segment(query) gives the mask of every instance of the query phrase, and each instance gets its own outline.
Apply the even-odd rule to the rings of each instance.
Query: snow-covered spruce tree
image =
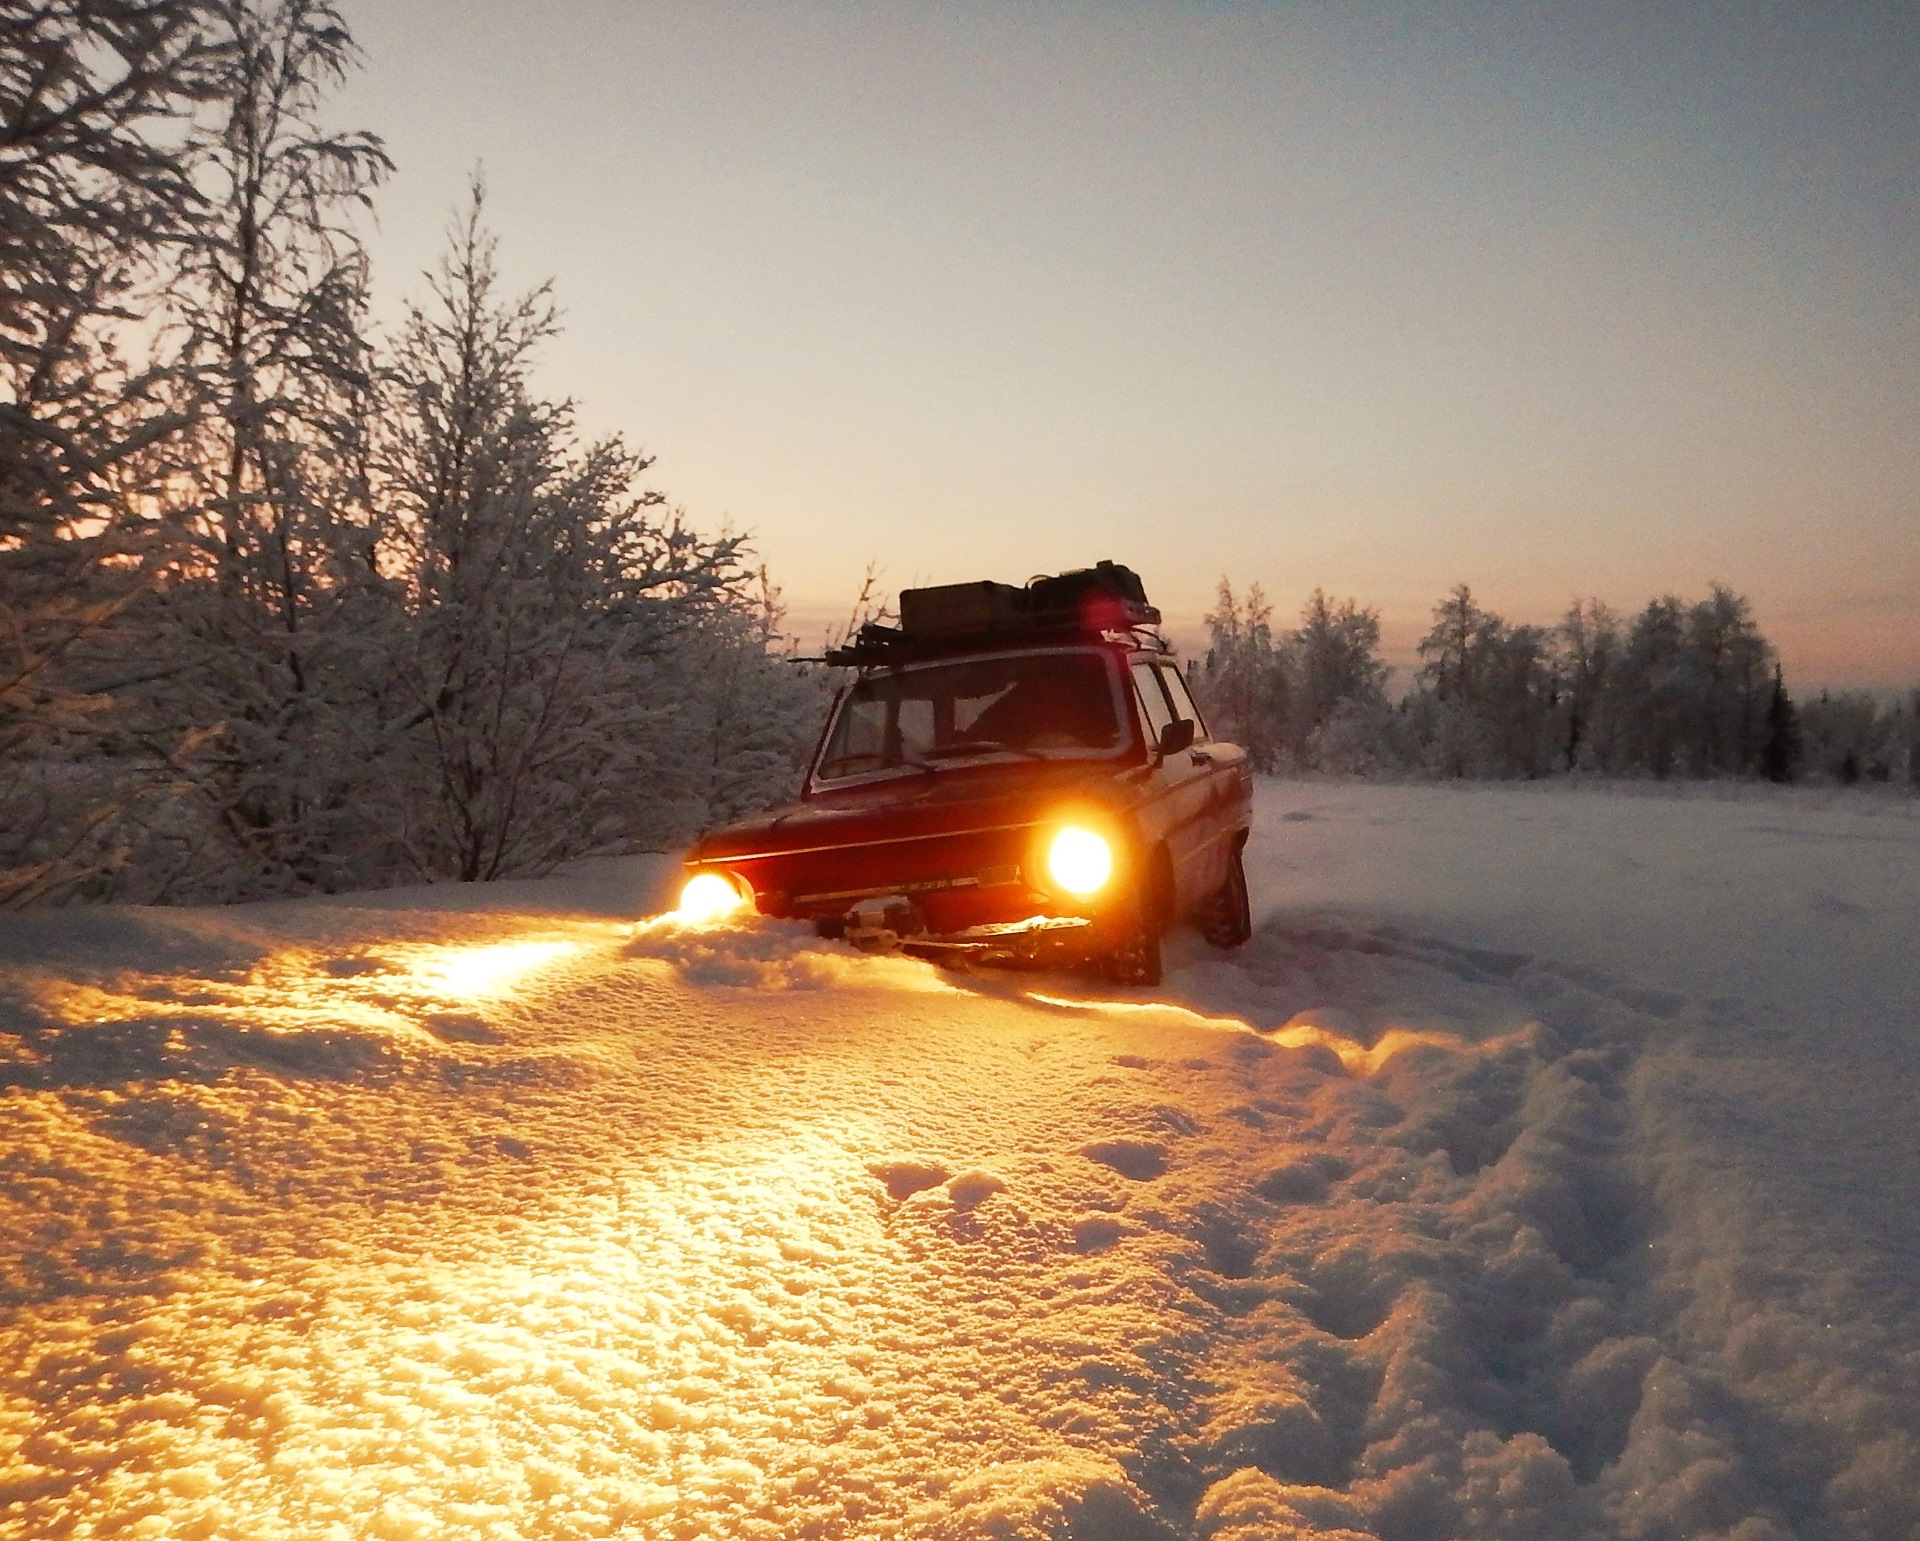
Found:
[[[365,764],[356,724],[368,627],[383,613],[360,449],[373,382],[364,330],[368,266],[353,224],[390,164],[374,135],[330,130],[321,120],[324,100],[357,62],[356,48],[338,10],[323,0],[203,0],[215,47],[204,144],[192,168],[206,205],[172,280],[168,320],[180,335],[180,399],[197,414],[192,463],[175,487],[169,514],[192,545],[192,560],[147,609],[153,650],[184,667],[138,702],[138,729],[153,742],[184,730],[209,735],[208,749],[184,766],[197,795],[155,828],[141,865],[173,897],[221,897],[339,887],[366,880],[381,859],[361,839]]]
[[[202,203],[187,170],[196,137],[191,114],[208,91],[217,58],[198,4],[180,0],[0,0],[0,906],[56,899],[99,888],[125,858],[121,819],[155,781],[99,751],[114,722],[118,693],[156,668],[155,659],[134,655],[122,630],[126,610],[165,570],[170,552],[162,527],[148,517],[166,475],[164,448],[191,419],[168,396],[169,375],[143,345],[125,346],[120,334],[146,314],[161,254],[190,237]]]
[[[378,494],[400,536],[393,563],[405,582],[411,622],[388,666],[404,693],[405,711],[385,732],[383,794],[371,809],[416,873],[476,881],[544,868],[568,856],[625,845],[699,819],[698,801],[721,771],[712,750],[714,713],[689,705],[725,685],[715,660],[763,651],[760,638],[731,629],[724,616],[743,611],[748,578],[739,537],[701,537],[658,494],[635,485],[651,462],[614,439],[581,445],[569,403],[538,399],[527,383],[533,352],[556,328],[547,290],[502,298],[478,184],[425,304],[412,306],[388,369],[394,397],[377,462]]]

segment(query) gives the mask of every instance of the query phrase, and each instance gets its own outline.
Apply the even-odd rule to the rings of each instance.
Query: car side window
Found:
[[[850,699],[845,707],[837,734],[837,757],[846,761],[883,760],[887,753],[889,702],[883,698]]]
[[[898,703],[897,727],[900,752],[910,757],[919,757],[935,742],[935,725],[934,702],[921,697],[903,696]]]
[[[1193,721],[1196,726],[1196,737],[1203,741],[1209,738],[1205,723],[1188,689],[1179,669],[1175,666],[1168,664],[1159,666],[1158,671],[1167,690],[1178,718]]]
[[[1132,674],[1146,725],[1146,737],[1150,749],[1158,743],[1165,728],[1173,719],[1172,709],[1151,665],[1142,662],[1132,664]]]

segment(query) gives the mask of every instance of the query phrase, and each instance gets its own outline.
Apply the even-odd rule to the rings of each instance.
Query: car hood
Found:
[[[1111,806],[1123,800],[1115,784],[1128,770],[1110,763],[1063,762],[949,770],[826,792],[708,831],[695,843],[688,860],[707,862],[857,845],[878,841],[998,828],[1036,822],[1074,804]]]

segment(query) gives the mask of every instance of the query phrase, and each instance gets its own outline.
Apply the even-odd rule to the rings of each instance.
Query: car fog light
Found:
[[[1068,827],[1056,834],[1048,851],[1047,866],[1052,879],[1070,894],[1084,898],[1098,892],[1110,879],[1113,869],[1112,853],[1108,842],[1098,834],[1084,828]]]
[[[721,919],[739,909],[745,902],[743,895],[733,883],[718,873],[700,872],[691,877],[682,889],[678,910],[680,917],[692,923],[703,923]]]

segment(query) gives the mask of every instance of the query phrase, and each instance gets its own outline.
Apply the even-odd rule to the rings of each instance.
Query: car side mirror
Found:
[[[1195,739],[1196,725],[1192,719],[1178,719],[1168,723],[1161,732],[1156,748],[1159,755],[1163,758],[1177,753],[1191,746]]]

